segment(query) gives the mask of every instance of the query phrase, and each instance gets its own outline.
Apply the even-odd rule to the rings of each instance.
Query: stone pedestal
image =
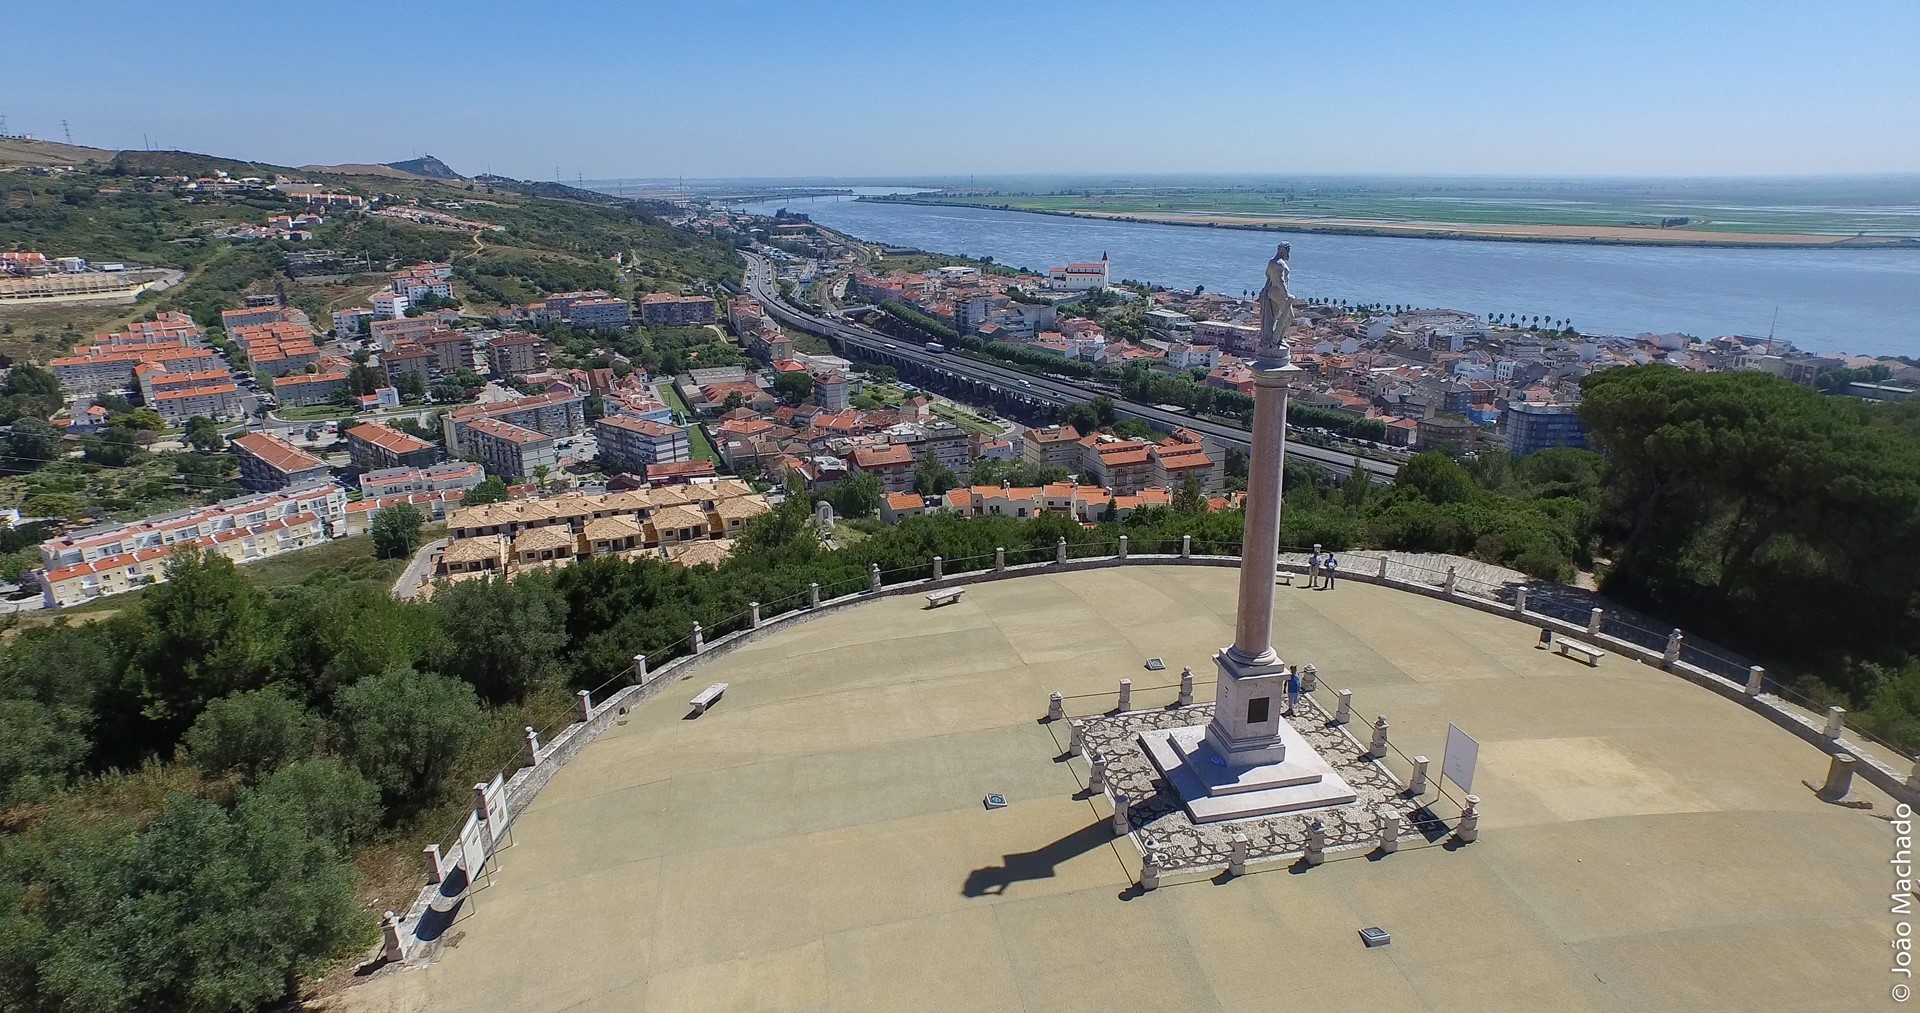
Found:
[[[1286,667],[1271,643],[1284,458],[1287,384],[1298,369],[1290,364],[1282,333],[1276,333],[1255,367],[1255,408],[1234,643],[1213,654],[1217,670],[1214,713],[1208,725],[1141,732],[1139,744],[1179,796],[1192,822],[1203,824],[1352,803],[1357,794],[1284,718]]]

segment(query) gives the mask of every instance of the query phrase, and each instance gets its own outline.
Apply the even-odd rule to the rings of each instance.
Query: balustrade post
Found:
[[[1479,813],[1477,807],[1481,799],[1476,795],[1468,794],[1465,798],[1465,805],[1454,835],[1461,843],[1471,843],[1477,840]]]
[[[1374,724],[1371,738],[1366,755],[1370,758],[1378,760],[1384,758],[1388,749],[1388,735],[1389,725],[1385,714],[1378,716]]]

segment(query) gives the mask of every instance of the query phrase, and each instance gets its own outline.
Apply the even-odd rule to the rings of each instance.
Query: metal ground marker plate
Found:
[[[1366,947],[1370,948],[1390,944],[1391,940],[1390,933],[1379,927],[1367,927],[1358,931]]]
[[[1153,671],[1160,671],[1165,669],[1165,663],[1161,658],[1155,657],[1147,660],[1145,664],[1146,669]]]
[[[1004,808],[1008,805],[1007,801],[1003,795],[995,793],[990,793],[985,796],[983,800],[984,807],[989,810]]]

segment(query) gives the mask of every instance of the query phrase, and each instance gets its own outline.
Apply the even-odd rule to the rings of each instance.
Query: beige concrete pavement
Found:
[[[515,826],[515,843],[432,967],[384,973],[340,996],[338,1008],[369,1011],[892,1010],[1268,1010],[1341,1006],[1379,1010],[1836,1010],[1889,1008],[1891,802],[1858,781],[1871,812],[1824,805],[1800,781],[1823,776],[1826,757],[1753,713],[1675,677],[1611,656],[1595,669],[1536,649],[1530,626],[1433,599],[1351,582],[1332,592],[1279,588],[1274,643],[1288,661],[1316,663],[1328,688],[1353,688],[1358,716],[1388,715],[1399,747],[1439,759],[1449,720],[1479,737],[1483,838],[1467,848],[1421,847],[1375,861],[1350,853],[1301,874],[1280,867],[1230,882],[1190,882],[1142,895],[1130,888],[1139,858],[1106,830],[1104,805],[1074,800],[1085,771],[1056,759],[1064,733],[1037,723],[1049,692],[1104,695],[1068,701],[1070,712],[1106,710],[1119,678],[1154,687],[1192,665],[1204,696],[1213,684],[1209,653],[1230,641],[1235,570],[1140,566],[977,584],[960,603],[927,612],[915,596],[884,599],[779,632],[695,670],[687,686],[641,706],[559,773]],[[724,701],[698,721],[683,718],[691,689],[717,679],[732,684]],[[1369,924],[1389,928],[1393,945],[1368,951],[1355,934]],[[1174,690],[1140,690],[1136,708],[1170,702]],[[1006,794],[1009,809],[982,811],[986,792]],[[1166,659],[1166,673],[1143,671],[1146,656]]]

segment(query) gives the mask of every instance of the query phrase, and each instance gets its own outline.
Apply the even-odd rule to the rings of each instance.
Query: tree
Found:
[[[1204,513],[1208,508],[1207,500],[1201,485],[1196,476],[1188,473],[1179,489],[1174,492],[1171,505],[1174,511],[1183,514],[1193,514]]]
[[[18,418],[13,424],[8,440],[8,451],[13,458],[8,463],[14,471],[35,469],[61,456],[60,432],[49,424],[36,418]]]
[[[540,464],[535,466],[533,476],[539,489],[544,492],[547,488],[548,478],[551,471],[551,466],[544,464]]]
[[[462,679],[493,704],[520,700],[539,686],[557,683],[561,674],[558,658],[568,643],[566,601],[557,593],[551,575],[539,573],[523,575],[511,581],[465,582],[438,592],[432,600],[445,638],[430,660],[433,670]]]
[[[90,743],[78,723],[63,718],[59,711],[37,700],[0,698],[0,727],[6,728],[6,735],[0,735],[0,808],[38,800],[54,793],[80,770],[90,751]]]
[[[139,438],[131,429],[117,427],[86,436],[83,440],[86,461],[109,467],[124,467],[139,458],[143,453],[144,448]]]
[[[62,393],[59,382],[49,370],[29,363],[19,363],[10,368],[6,381],[5,392],[10,395],[35,395],[60,397]]]
[[[387,806],[411,811],[433,799],[443,780],[481,735],[483,713],[472,687],[454,679],[410,669],[398,669],[363,679],[340,691],[335,700],[336,730],[344,753],[362,775],[378,787]]]
[[[370,838],[378,827],[382,814],[379,789],[356,770],[331,758],[305,760],[279,767],[248,791],[255,796],[285,805],[287,811],[305,814],[304,829],[308,836],[329,841],[343,851]]]
[[[223,449],[227,443],[217,423],[208,417],[197,416],[188,420],[185,430],[186,441],[192,446],[199,450],[211,452]]]
[[[403,503],[381,509],[375,516],[371,528],[377,558],[404,558],[410,556],[418,543],[425,518],[419,510],[410,504]]]
[[[167,428],[164,418],[155,410],[146,406],[129,410],[112,418],[109,424],[114,427],[152,432],[162,432]]]
[[[78,519],[86,516],[86,506],[78,496],[68,493],[37,493],[26,497],[21,506],[22,513],[27,516],[60,519]]]
[[[1346,480],[1341,487],[1341,498],[1344,505],[1351,510],[1358,511],[1363,508],[1372,490],[1372,476],[1364,467],[1360,458],[1356,457],[1353,467]]]
[[[790,405],[798,405],[810,395],[813,389],[813,380],[811,374],[802,370],[781,373],[774,381],[775,395],[783,402]]]
[[[188,547],[175,548],[165,567],[166,580],[149,589],[142,602],[140,636],[129,661],[127,682],[136,695],[144,722],[153,732],[145,747],[156,750],[170,746],[212,700],[263,684],[282,645],[270,616],[262,608],[258,593],[225,556]]]
[[[469,489],[463,494],[461,502],[463,506],[473,506],[506,501],[509,497],[508,488],[499,477],[489,476],[479,484]]]
[[[878,512],[884,491],[878,479],[868,472],[859,472],[821,489],[821,497],[832,503],[838,515],[850,518],[871,517]]]
[[[318,746],[321,724],[318,718],[280,687],[270,686],[259,690],[242,692],[211,701],[191,725],[184,739],[190,760],[209,774],[238,771],[249,783],[290,762],[311,756]]]
[[[925,496],[941,495],[959,484],[958,479],[952,470],[940,464],[929,451],[917,462],[915,473],[915,490]]]
[[[1433,504],[1464,503],[1473,498],[1477,491],[1472,478],[1456,461],[1439,452],[1427,452],[1415,455],[1399,470],[1395,482],[1396,487],[1411,489]]]
[[[176,794],[144,833],[125,825],[96,826],[73,820],[54,823],[20,872],[38,897],[33,907],[21,909],[0,949],[0,989],[11,999],[39,999],[32,1009],[73,1009],[117,1013],[165,1009],[235,1011],[254,1009],[291,995],[299,979],[366,936],[372,926],[354,898],[355,873],[330,842],[306,835],[301,812],[286,798],[256,794],[244,798],[231,810],[205,799]]]
[[[730,411],[744,407],[747,402],[742,392],[737,389],[729,392],[722,405],[722,412]]]
[[[409,370],[402,373],[397,379],[394,384],[403,399],[418,401],[426,396],[427,390],[426,382],[423,374],[417,370]]]

